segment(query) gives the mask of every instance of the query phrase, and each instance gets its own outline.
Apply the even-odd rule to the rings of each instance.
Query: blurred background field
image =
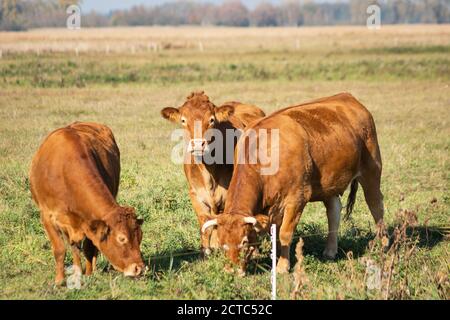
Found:
[[[373,222],[360,190],[352,222],[342,222],[339,258],[331,262],[322,260],[321,253],[325,245],[326,215],[322,204],[309,204],[299,224],[297,236],[304,237],[304,268],[309,284],[298,298],[346,299],[449,299],[449,250],[448,235],[450,203],[449,189],[450,111],[450,25],[400,25],[382,27],[378,32],[362,27],[247,28],[207,27],[150,27],[67,30],[59,29],[43,29],[12,33],[0,32],[0,251],[0,298],[71,299],[270,299],[269,260],[263,256],[253,262],[248,276],[242,279],[222,272],[223,260],[220,254],[204,262],[195,254],[199,241],[197,222],[187,194],[187,187],[182,168],[170,162],[171,147],[170,134],[175,127],[161,118],[159,112],[165,106],[180,106],[191,91],[204,90],[217,105],[230,100],[256,104],[269,113],[280,108],[344,91],[351,92],[373,113],[377,126],[384,165],[382,189],[385,196],[386,220],[391,232],[398,221],[398,211],[405,208],[418,216],[417,226],[409,231],[417,242],[412,256],[401,255],[393,274],[392,289],[387,297],[383,290],[368,290],[365,282],[367,260],[378,261],[367,247],[375,232]],[[81,291],[53,287],[54,263],[49,244],[39,220],[39,214],[31,199],[27,175],[31,158],[44,137],[51,131],[74,121],[95,121],[107,124],[114,132],[122,153],[122,173],[119,202],[134,206],[145,220],[142,250],[150,269],[146,276],[133,281],[108,268],[105,259],[100,259],[98,273],[85,280]],[[280,298],[292,298],[293,274],[279,278]],[[187,251],[195,251],[192,255],[176,255]]]
[[[75,32],[67,29],[40,29],[28,32],[0,33],[0,48],[3,52],[1,81],[5,86],[12,85],[39,87],[64,87],[123,83],[164,84],[176,82],[182,83],[287,80],[366,80],[373,81],[408,78],[421,79],[448,80],[450,72],[447,62],[450,45],[450,25],[406,25],[402,26],[385,26],[379,32],[360,27],[259,28],[145,27],[130,28],[84,29]]]

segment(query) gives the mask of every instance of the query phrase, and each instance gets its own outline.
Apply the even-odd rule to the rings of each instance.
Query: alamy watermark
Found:
[[[368,290],[379,290],[381,289],[382,281],[382,271],[380,267],[373,261],[369,259],[366,263],[366,285]]]
[[[172,149],[171,156],[172,162],[178,164],[196,164],[203,163],[208,165],[219,164],[228,164],[232,165],[236,162],[238,164],[259,164],[261,175],[273,175],[277,173],[279,169],[280,148],[279,143],[279,129],[249,129],[244,132],[238,129],[232,129],[220,130],[213,128],[207,129],[202,137],[202,125],[201,121],[195,121],[194,126],[194,137],[191,137],[187,130],[183,129],[177,129],[172,132],[170,140],[178,142]],[[235,155],[235,146],[237,150]]]
[[[81,10],[79,6],[77,5],[71,5],[67,7],[66,12],[69,15],[66,20],[66,25],[69,30],[79,30],[81,27]]]
[[[366,13],[369,15],[367,19],[367,23],[366,24],[368,29],[373,30],[379,30],[381,27],[381,10],[380,6],[379,6],[375,4],[368,6]]]

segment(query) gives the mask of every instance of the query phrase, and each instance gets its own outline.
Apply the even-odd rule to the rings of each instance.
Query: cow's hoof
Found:
[[[241,278],[246,276],[246,271],[242,270],[243,269],[238,269],[237,272],[238,277],[242,277]]]
[[[59,278],[59,277],[55,279],[54,283],[55,287],[61,287],[65,285],[65,279],[63,278]]]
[[[289,271],[290,267],[289,262],[281,260],[280,260],[277,265],[277,273],[280,274],[285,274],[289,273]]]
[[[325,249],[323,252],[323,257],[328,260],[335,260],[337,254],[337,250],[333,249]]]

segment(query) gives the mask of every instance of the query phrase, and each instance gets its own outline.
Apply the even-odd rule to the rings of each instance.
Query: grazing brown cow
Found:
[[[189,185],[190,197],[199,222],[200,226],[213,217],[223,211],[227,190],[232,176],[234,147],[237,140],[236,136],[226,141],[226,130],[243,129],[252,122],[265,116],[264,112],[255,106],[242,104],[237,102],[229,102],[219,107],[215,106],[203,92],[196,92],[188,96],[186,101],[180,108],[165,108],[160,112],[164,118],[183,126],[189,139],[188,150],[189,162],[184,164],[184,169]],[[224,137],[223,143],[219,147],[223,152],[223,157],[221,163],[210,163],[204,160],[203,156],[208,152],[211,141],[207,134],[210,129],[217,129]],[[201,238],[201,247],[207,255],[211,248],[217,247],[215,232],[204,232]],[[225,145],[231,146],[228,156]]]
[[[89,275],[95,269],[96,257],[99,249],[115,268],[128,276],[138,276],[144,267],[140,251],[140,243],[142,239],[141,220],[137,218],[133,208],[119,206],[115,199],[118,191],[120,175],[120,153],[111,130],[102,124],[76,122],[66,127],[58,129],[49,134],[33,158],[30,173],[31,193],[40,210],[41,220],[51,243],[56,262],[56,283],[61,284],[64,279],[65,238],[71,245],[74,265],[81,271],[80,249],[82,244],[86,260],[86,268],[85,273]]]
[[[223,214],[216,218],[205,223],[201,230],[206,230],[211,227],[216,227],[219,245],[224,247],[229,258],[244,269],[246,261],[242,261],[239,257],[242,248],[248,255],[252,248],[248,244],[254,236],[254,230],[272,224],[277,224],[281,249],[277,268],[277,272],[289,272],[289,250],[293,235],[305,205],[309,202],[320,201],[324,203],[327,211],[329,232],[324,255],[329,258],[334,258],[337,253],[337,234],[339,225],[341,206],[340,197],[351,183],[347,214],[350,215],[355,199],[358,183],[362,185],[366,201],[376,223],[382,225],[384,211],[380,186],[382,165],[375,124],[369,111],[350,94],[345,93],[280,110],[248,127],[236,148],[234,172],[228,191],[228,195]],[[258,154],[258,161],[251,163],[236,160],[250,158],[255,148],[250,147],[256,143],[261,144],[262,130],[267,131],[266,150],[271,150],[270,161],[278,154],[278,170],[273,174],[266,175],[260,174],[264,168]],[[256,132],[254,143],[250,141],[250,132]],[[273,138],[278,131],[278,139]]]

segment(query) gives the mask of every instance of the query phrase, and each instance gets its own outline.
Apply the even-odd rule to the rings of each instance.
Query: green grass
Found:
[[[450,209],[449,182],[450,119],[449,106],[449,64],[447,50],[408,49],[408,53],[390,50],[388,56],[373,56],[374,52],[352,51],[319,55],[293,51],[245,51],[242,55],[218,53],[161,53],[155,62],[153,54],[135,56],[111,55],[105,58],[91,54],[76,58],[59,54],[37,57],[9,54],[0,60],[0,124],[0,299],[270,299],[270,262],[267,254],[252,262],[247,278],[239,278],[223,272],[224,258],[219,254],[205,261],[198,257],[199,235],[196,219],[187,194],[187,186],[182,168],[170,162],[171,147],[170,134],[175,127],[160,117],[159,110],[167,106],[179,106],[191,91],[203,89],[217,105],[230,99],[257,104],[268,112],[290,105],[348,90],[368,107],[376,121],[384,166],[382,188],[385,197],[386,221],[391,233],[396,223],[396,213],[402,208],[417,211],[419,224],[414,233],[420,239],[407,267],[403,260],[393,276],[396,284],[408,279],[406,299],[449,299],[449,242],[441,227],[448,226]],[[39,212],[31,200],[27,175],[31,158],[47,132],[77,120],[102,122],[112,128],[122,153],[122,170],[119,203],[136,206],[138,214],[144,218],[142,252],[150,268],[145,276],[136,280],[128,279],[110,269],[104,258],[100,258],[98,272],[84,281],[82,290],[76,291],[53,287],[54,263],[49,244],[39,220]],[[302,297],[321,299],[383,299],[382,293],[365,289],[365,259],[374,258],[367,248],[374,235],[374,226],[360,190],[351,223],[342,222],[339,258],[334,262],[325,261],[320,257],[325,244],[326,214],[322,204],[309,204],[303,215],[296,234],[304,238],[304,265],[310,285]],[[290,298],[293,274],[279,278],[279,298]],[[354,259],[345,258],[350,250]]]
[[[334,81],[339,80],[376,81],[410,79],[450,81],[450,71],[449,46],[399,46],[381,48],[334,50],[327,48],[320,52],[310,52],[306,50],[293,51],[272,49],[259,50],[249,49],[243,52],[212,52],[201,53],[185,50],[181,52],[164,51],[160,53],[149,53],[134,55],[108,55],[99,59],[98,54],[88,53],[77,57],[72,54],[45,54],[38,57],[32,54],[8,54],[0,65],[0,82],[5,86],[22,86],[47,88],[82,87],[94,85],[147,84],[200,83],[217,82],[224,83],[240,81],[307,81]]]
[[[439,53],[450,54],[450,46],[446,45],[431,45],[429,46],[407,46],[387,47],[364,49],[355,50],[359,53],[363,53],[386,54],[403,54],[407,55],[414,54],[426,54]]]

